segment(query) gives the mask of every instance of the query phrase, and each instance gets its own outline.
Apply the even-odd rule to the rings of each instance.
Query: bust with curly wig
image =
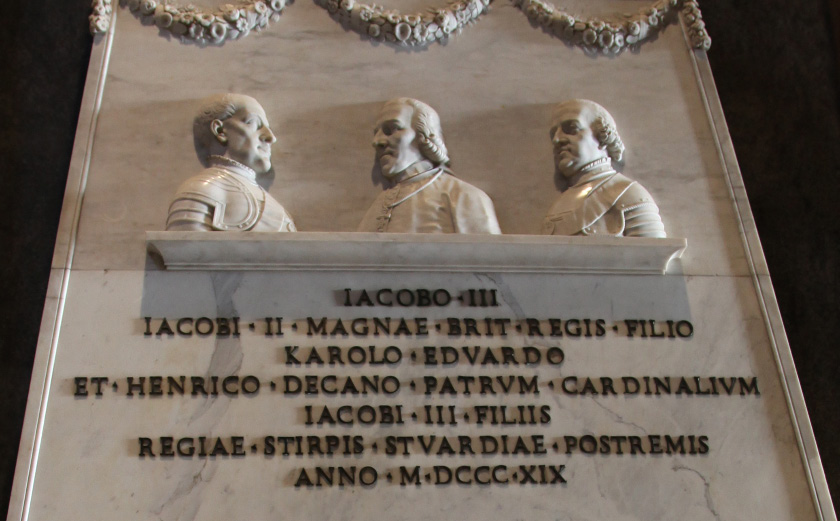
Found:
[[[565,180],[568,186],[543,220],[543,233],[557,235],[599,235],[653,237],[665,237],[665,232],[656,203],[644,187],[614,170],[613,163],[621,160],[625,147],[618,133],[614,119],[604,107],[590,100],[574,99],[559,104],[554,109],[550,133],[556,170]]]
[[[365,215],[357,230],[367,232],[430,233],[501,233],[492,201],[482,190],[455,177],[447,167],[450,161],[444,139],[439,115],[431,106],[418,100],[409,98],[397,98],[386,102],[380,112],[375,125],[373,143],[376,165],[389,185],[376,199]]]

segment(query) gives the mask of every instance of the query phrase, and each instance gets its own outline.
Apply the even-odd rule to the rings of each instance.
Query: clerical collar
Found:
[[[440,167],[435,166],[431,161],[425,160],[421,160],[411,165],[404,170],[393,177],[391,181],[395,184],[405,183],[427,173],[431,173]]]
[[[214,155],[210,155],[209,158],[211,166],[223,169],[243,177],[252,182],[252,183],[256,183],[257,174],[255,170],[235,160],[224,156]]]

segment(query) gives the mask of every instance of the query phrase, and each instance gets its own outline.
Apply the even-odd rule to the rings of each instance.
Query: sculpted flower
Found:
[[[598,20],[593,20],[588,22],[587,26],[597,32],[601,32],[606,26],[605,22]]]
[[[398,41],[403,42],[407,40],[411,36],[412,32],[412,28],[408,24],[403,22],[396,25],[394,31],[395,36]]]
[[[614,39],[614,45],[620,49],[624,47],[625,45],[625,38],[623,34],[621,33],[616,33]]]
[[[247,21],[244,17],[241,17],[236,20],[235,25],[237,30],[243,33],[247,33],[249,29],[249,25]]]
[[[104,16],[108,14],[110,10],[105,6],[103,5],[96,5],[93,10],[93,15],[96,16]]]
[[[156,13],[155,18],[155,22],[158,27],[163,28],[169,28],[172,24],[174,20],[173,16],[169,13],[165,11],[159,12],[161,13]]]
[[[90,16],[90,27],[91,33],[96,34],[102,34],[107,32],[109,28],[110,23],[108,18],[104,16]]]
[[[609,31],[603,31],[599,34],[598,41],[599,46],[606,49],[611,47],[615,40],[614,34]]]
[[[238,20],[240,16],[239,10],[234,6],[230,4],[225,4],[222,8],[223,17],[230,22],[234,22]]]
[[[355,1],[353,0],[342,0],[340,6],[342,10],[347,11],[351,11],[355,5]]]
[[[141,3],[140,9],[141,13],[145,15],[149,15],[153,13],[157,6],[157,2],[154,0],[143,0],[142,5]]]
[[[591,28],[586,30],[583,34],[583,38],[584,42],[588,45],[594,45],[598,38],[598,34]]]
[[[372,19],[373,15],[373,11],[367,7],[363,7],[359,12],[359,18],[363,21],[368,22]]]
[[[276,11],[280,11],[284,9],[285,5],[285,0],[271,0],[270,2],[270,6],[272,10]]]
[[[268,9],[267,5],[263,2],[262,1],[258,1],[253,4],[254,11],[258,14],[261,15],[267,13]]]
[[[185,25],[191,25],[194,21],[194,16],[192,13],[186,12],[184,13],[180,13],[178,17],[178,21],[179,21]]]
[[[399,13],[398,13],[394,11],[389,11],[385,13],[383,13],[384,17],[390,24],[395,25],[399,23],[400,22],[400,18]]]
[[[227,34],[227,24],[219,23],[218,22],[211,25],[210,30],[210,36],[215,43],[221,43],[225,38]]]
[[[637,21],[633,21],[628,24],[627,29],[629,34],[632,35],[636,36],[640,34],[641,30],[641,26]]]
[[[444,34],[449,34],[457,28],[457,21],[454,15],[448,12],[442,12],[435,17],[435,21],[440,27]]]
[[[367,29],[367,32],[370,37],[374,38],[378,38],[381,34],[381,30],[379,25],[375,24],[370,24]]]
[[[189,26],[189,35],[191,39],[199,40],[204,38],[204,27],[200,24],[196,23]]]
[[[417,41],[418,43],[422,43],[426,41],[429,36],[429,32],[427,27],[423,24],[419,24],[414,27],[412,35],[413,39]]]
[[[209,27],[215,20],[215,16],[211,14],[205,13],[201,13],[197,15],[197,20],[203,27]]]
[[[416,14],[405,15],[405,21],[409,26],[414,27],[415,27],[420,23],[421,19],[420,15]]]

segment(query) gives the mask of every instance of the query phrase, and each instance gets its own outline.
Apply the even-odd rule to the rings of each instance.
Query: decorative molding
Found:
[[[179,6],[170,0],[121,0],[121,5],[126,6],[147,25],[155,25],[162,31],[166,31],[185,42],[193,42],[201,45],[212,44],[219,45],[228,39],[234,40],[246,36],[252,31],[259,31],[267,27],[270,21],[277,21],[286,4],[286,0],[251,0],[234,5],[226,4],[215,10],[204,9],[191,4],[186,6]],[[110,3],[112,0],[94,0],[98,2]]]
[[[580,46],[592,54],[618,54],[629,48],[635,48],[643,42],[652,39],[681,12],[689,32],[689,37],[695,49],[709,50],[711,44],[697,0],[660,0],[632,15],[615,15],[607,19],[577,17],[543,0],[512,0],[515,6],[525,13],[533,25],[537,26],[572,45]],[[431,7],[424,13],[402,14],[375,4],[365,4],[352,0],[314,0],[345,27],[374,40],[388,42],[408,47],[443,41],[487,12],[492,0],[456,0],[442,8]],[[122,5],[127,7],[147,25],[155,25],[182,40],[203,44],[221,44],[228,39],[237,39],[248,35],[252,30],[259,31],[268,26],[269,22],[278,20],[287,0],[250,0],[236,5],[227,4],[213,11],[190,5],[183,7],[174,5],[172,0],[120,0]],[[93,0],[90,28],[92,35],[103,34],[109,29],[112,15],[112,0]]]
[[[479,16],[487,11],[492,0],[475,0],[455,1],[442,8],[431,7],[424,13],[402,14],[397,11],[374,4],[367,5],[353,0],[316,0],[317,4],[327,10],[331,16],[344,26],[362,35],[378,41],[384,41],[407,47],[414,46],[423,46],[436,41],[444,41],[454,33],[459,33],[463,27],[475,21]]]
[[[92,35],[105,34],[110,27],[112,12],[112,0],[92,0],[92,12],[89,17],[90,31]]]
[[[632,15],[615,15],[607,19],[589,18],[578,17],[560,9],[543,0],[513,0],[515,6],[525,13],[532,24],[572,45],[578,46],[592,54],[617,55],[625,50],[638,47],[642,42],[653,39],[667,24],[676,19],[677,14],[680,9],[689,30],[689,37],[695,49],[709,50],[711,43],[711,39],[706,31],[697,0],[660,0]]]
[[[146,231],[147,250],[160,259],[166,270],[316,271],[350,270],[354,271],[548,273],[656,275],[665,273],[671,260],[681,256],[686,247],[686,239],[660,238],[507,235],[300,232],[294,233],[174,232]]]

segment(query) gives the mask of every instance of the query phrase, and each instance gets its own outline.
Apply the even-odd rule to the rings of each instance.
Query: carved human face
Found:
[[[412,118],[414,110],[410,105],[399,103],[389,103],[384,106],[379,115],[374,132],[373,145],[376,151],[376,159],[384,176],[391,179],[413,164],[423,159],[418,143],[417,135],[412,126]]]
[[[277,140],[269,126],[266,115],[260,104],[251,98],[243,97],[236,112],[230,117],[223,121],[215,120],[213,130],[220,142],[227,147],[224,155],[253,169],[258,173],[266,173],[271,167],[271,145]]]
[[[594,161],[608,156],[607,148],[599,143],[591,128],[594,121],[598,115],[594,108],[588,105],[575,102],[570,102],[560,106],[554,115],[550,135],[554,149],[555,165],[564,177],[571,179],[586,165]]]

